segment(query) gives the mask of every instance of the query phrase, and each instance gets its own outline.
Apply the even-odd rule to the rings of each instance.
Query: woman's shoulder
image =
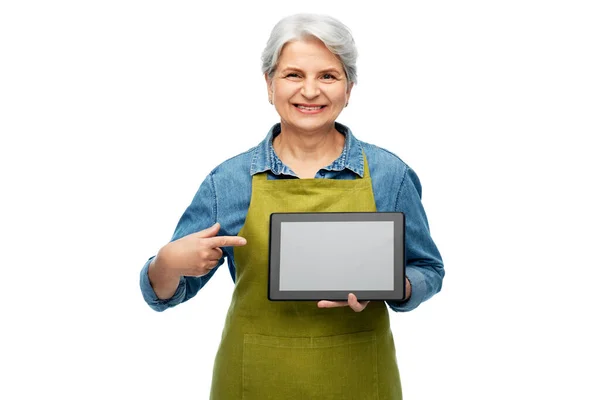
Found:
[[[245,178],[250,178],[254,173],[263,171],[269,160],[268,153],[269,140],[271,133],[270,133],[258,144],[242,152],[227,159],[215,167],[211,172],[212,175],[235,176],[241,175]]]
[[[363,141],[359,141],[365,153],[368,162],[371,169],[375,168],[384,170],[386,169],[394,173],[405,172],[409,167],[397,154],[383,147]]]
[[[367,159],[371,176],[376,187],[389,189],[392,188],[398,188],[398,190],[408,182],[416,189],[420,197],[421,189],[420,181],[415,171],[397,155],[393,152],[385,148],[373,144],[361,142]]]
[[[221,175],[239,175],[241,174],[250,175],[250,171],[253,157],[257,146],[255,146],[243,152],[229,158],[217,165],[211,172],[212,175],[218,174]]]

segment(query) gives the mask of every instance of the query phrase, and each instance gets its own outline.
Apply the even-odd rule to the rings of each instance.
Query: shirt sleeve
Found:
[[[395,208],[397,212],[403,212],[405,216],[405,223],[406,276],[411,284],[411,295],[408,300],[401,302],[387,302],[391,309],[397,312],[411,311],[440,291],[445,272],[441,256],[431,236],[427,219],[421,200],[421,185],[418,177],[412,169],[407,168],[400,186]]]
[[[174,241],[180,238],[207,228],[217,222],[217,201],[214,188],[213,178],[211,173],[203,182],[200,186],[191,203],[187,208],[181,217],[177,225],[171,241]],[[148,276],[148,269],[151,262],[154,257],[153,255],[144,265],[140,273],[140,286],[143,298],[150,307],[156,311],[163,311],[168,308],[173,307],[190,299],[195,296],[200,289],[207,283],[214,274],[218,268],[224,261],[224,257],[221,257],[216,267],[211,270],[208,274],[201,277],[196,277],[182,276],[176,291],[172,297],[168,299],[159,299],[153,289]]]

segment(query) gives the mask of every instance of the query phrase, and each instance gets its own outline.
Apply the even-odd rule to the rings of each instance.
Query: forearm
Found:
[[[440,291],[444,275],[443,264],[432,266],[406,266],[406,274],[411,286],[411,292],[409,297],[404,302],[388,302],[391,309],[397,312],[402,312],[411,311]]]
[[[387,302],[393,311],[411,311],[440,291],[445,273],[442,258],[431,236],[425,211],[421,199],[421,186],[418,177],[409,167],[403,177],[397,197],[395,211],[405,213],[405,236],[406,278],[410,281],[411,289],[410,297],[401,302]]]
[[[160,312],[181,303],[186,300],[188,296],[191,296],[187,286],[188,281],[184,278],[180,278],[174,292],[168,298],[159,298],[152,285],[156,283],[158,287],[164,285],[163,281],[160,277],[153,282],[150,281],[150,266],[155,259],[156,258],[152,258],[146,262],[140,273],[140,286],[143,297],[147,304],[154,310]],[[161,291],[160,295],[164,296],[168,294]],[[162,290],[166,291],[170,291],[167,287],[167,289],[161,287]]]
[[[146,302],[153,310],[160,312],[184,302],[195,296],[198,292],[211,277],[222,263],[223,259],[208,274],[201,277],[186,276],[178,277],[174,277],[170,274],[166,274],[162,271],[159,256],[147,260],[140,274],[140,286],[143,297]]]
[[[160,260],[156,260],[160,257],[156,257],[151,262],[148,268],[148,275],[152,288],[159,299],[163,300],[170,299],[175,294],[180,282],[180,276],[169,271],[160,265]]]
[[[178,305],[194,297],[197,293],[211,277],[223,262],[223,256],[207,275],[200,276],[192,271],[186,270],[186,266],[194,265],[194,261],[189,259],[197,256],[196,250],[200,238],[190,239],[195,244],[191,245],[181,244],[181,239],[214,226],[217,219],[215,212],[217,208],[212,175],[209,175],[202,183],[191,203],[181,217],[170,242],[161,248],[156,256],[151,258],[146,261],[140,273],[140,288],[145,302],[154,310],[159,312]],[[174,245],[177,241],[180,245]]]

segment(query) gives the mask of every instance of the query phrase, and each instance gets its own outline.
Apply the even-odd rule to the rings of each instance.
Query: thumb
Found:
[[[200,231],[196,233],[196,236],[202,238],[207,238],[216,236],[219,231],[220,227],[220,225],[217,221],[215,224],[210,227]]]

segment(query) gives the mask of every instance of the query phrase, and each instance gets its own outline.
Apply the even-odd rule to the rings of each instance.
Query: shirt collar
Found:
[[[360,142],[352,134],[351,130],[347,127],[335,121],[335,126],[336,130],[345,135],[345,143],[344,148],[340,156],[332,163],[322,169],[333,171],[340,171],[347,168],[361,177],[364,175],[364,164],[362,146]],[[266,137],[254,150],[250,173],[253,175],[269,170],[275,175],[279,175],[289,170],[282,162],[276,154],[273,148],[273,138],[277,136],[281,131],[281,123],[273,125]]]

